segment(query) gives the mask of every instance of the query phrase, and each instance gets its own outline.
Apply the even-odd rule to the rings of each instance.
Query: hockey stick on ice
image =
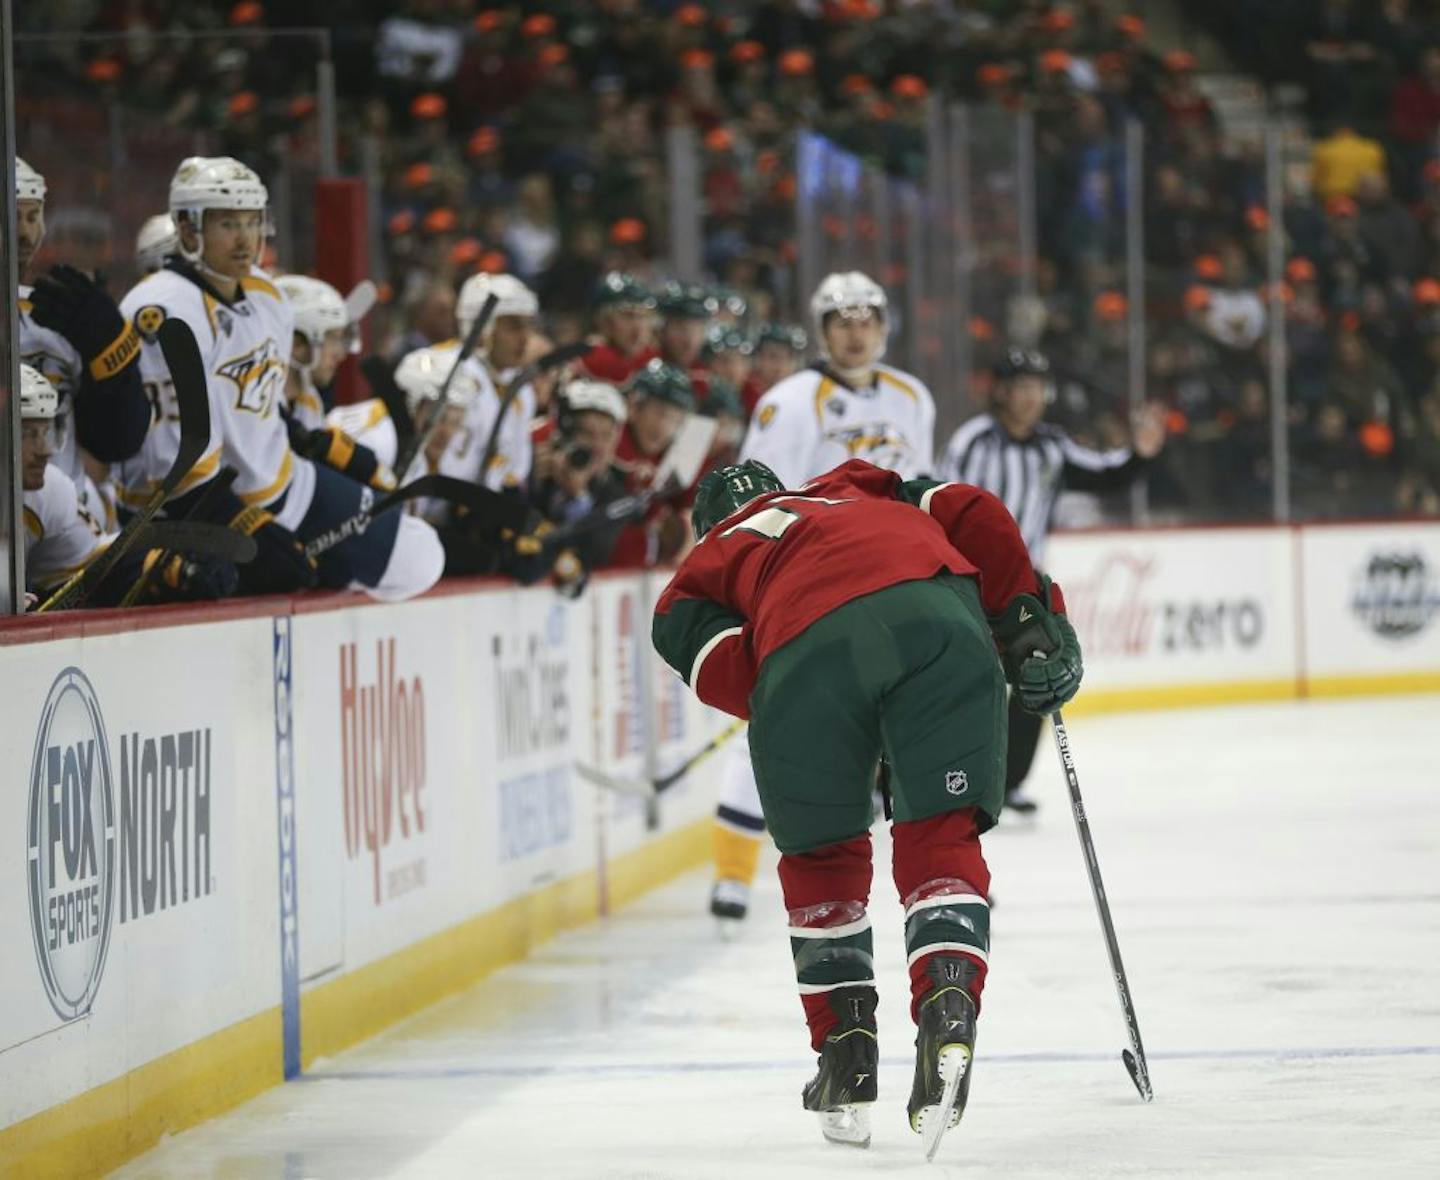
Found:
[[[436,474],[423,476],[390,493],[330,530],[311,539],[304,548],[309,557],[318,557],[351,537],[365,531],[376,517],[417,498],[436,498],[463,507],[498,528],[509,528],[521,532],[527,523],[527,511],[522,503],[500,493],[457,478]]]
[[[153,520],[168,499],[204,455],[212,437],[206,373],[193,334],[184,322],[171,316],[159,328],[158,340],[170,374],[178,405],[180,438],[172,465],[148,499],[123,528],[107,549],[54,592],[37,610],[48,611],[78,607],[136,544],[137,534]]]
[[[1126,1025],[1131,1048],[1122,1052],[1122,1060],[1143,1101],[1153,1101],[1153,1093],[1136,1014],[1120,952],[1082,798],[1069,738],[1060,710],[1051,715],[1056,745],[1068,787],[1073,816],[1085,860],[1087,873],[1103,930],[1110,963]]]
[[[736,719],[708,741],[702,748],[688,758],[676,769],[666,774],[650,780],[612,775],[577,760],[573,765],[581,776],[594,784],[619,793],[636,795],[653,799],[677,783],[691,770],[745,728],[747,722]]]
[[[461,367],[477,348],[481,337],[493,315],[498,302],[497,296],[492,293],[486,298],[468,332],[461,343],[455,359],[442,384],[431,412],[431,420],[423,432],[417,432],[411,439],[408,446],[399,453],[394,469],[397,479],[404,478],[415,458],[422,450],[440,424],[441,415],[449,389]]]

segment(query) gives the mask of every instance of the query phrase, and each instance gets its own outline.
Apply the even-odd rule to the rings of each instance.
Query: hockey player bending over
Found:
[[[816,289],[809,308],[822,356],[816,364],[779,382],[760,399],[741,450],[741,459],[756,459],[770,467],[789,486],[796,486],[850,458],[861,458],[910,478],[932,474],[935,409],[930,392],[917,377],[882,363],[888,332],[888,301],[882,288],[861,272],[829,274]],[[715,875],[710,911],[723,922],[745,917],[765,826],[747,747],[741,741],[731,745],[714,827]]]
[[[181,317],[194,333],[207,374],[212,416],[212,443],[166,511],[179,518],[194,512],[255,537],[260,552],[254,561],[242,567],[242,588],[249,593],[294,590],[318,583],[331,588],[355,587],[383,600],[403,599],[427,590],[441,575],[444,554],[433,530],[424,522],[397,512],[380,515],[365,529],[325,552],[316,567],[301,545],[355,515],[374,498],[372,489],[293,452],[282,410],[293,335],[293,316],[289,303],[257,262],[267,234],[267,189],[253,171],[235,159],[192,157],[181,163],[170,185],[169,206],[180,235],[179,255],[134,287],[122,304],[143,337],[142,374],[150,390],[156,414],[141,454],[122,469],[128,500],[142,501],[172,461],[178,441],[178,418],[170,376],[155,335],[168,317]],[[223,464],[237,473],[231,488],[212,486]]]
[[[989,874],[978,837],[996,821],[1003,794],[1006,678],[1032,712],[1052,712],[1075,695],[1082,675],[1080,650],[1057,587],[1034,572],[1013,519],[1000,501],[977,487],[912,480],[861,461],[848,461],[791,494],[765,465],[751,461],[710,474],[701,483],[693,514],[697,543],[657,602],[653,625],[654,646],[705,703],[750,721],[749,746],[770,832],[781,854],[779,868],[797,979],[819,1071],[803,1092],[804,1108],[818,1112],[827,1138],[864,1145],[869,1141],[868,1106],[877,1096],[876,986],[870,918],[872,786],[878,758],[888,763],[893,801],[894,878],[903,907],[917,1053],[909,1110],[911,1126],[931,1138],[958,1120],[968,1087],[980,996],[988,967]],[[952,1106],[941,1102],[952,1078]]]

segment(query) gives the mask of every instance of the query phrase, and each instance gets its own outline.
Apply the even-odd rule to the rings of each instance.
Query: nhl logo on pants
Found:
[[[947,792],[953,795],[962,795],[968,790],[968,777],[964,770],[946,771],[945,784]]]

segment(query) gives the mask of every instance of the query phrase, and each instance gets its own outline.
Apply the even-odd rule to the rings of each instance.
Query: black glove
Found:
[[[337,427],[327,427],[309,431],[295,428],[292,421],[291,433],[292,449],[302,456],[335,469],[350,478],[380,491],[389,491],[395,488],[396,480],[389,467],[381,463],[374,452]]]
[[[160,572],[151,596],[154,601],[203,601],[224,598],[236,593],[240,583],[239,571],[233,563],[212,557],[191,556],[176,554],[171,557]],[[145,567],[148,571],[153,560],[159,557],[161,551],[156,550],[147,556]]]
[[[132,325],[125,319],[102,285],[77,269],[66,265],[58,265],[38,280],[31,295],[32,317],[37,324],[57,332],[73,345],[95,381],[103,381],[118,374],[139,356],[140,340]]]
[[[1040,576],[1041,598],[1023,593],[1013,599],[1000,616],[989,619],[992,632],[999,646],[1006,676],[1027,712],[1042,714],[1053,713],[1076,695],[1083,675],[1083,663],[1076,633],[1064,614],[1051,612],[1051,582],[1048,577]]]
[[[246,594],[283,593],[312,588],[318,584],[319,576],[314,561],[306,555],[303,545],[294,534],[276,522],[274,515],[256,505],[244,509],[228,521],[228,527],[254,538],[258,548],[257,556],[239,569],[240,591]]]

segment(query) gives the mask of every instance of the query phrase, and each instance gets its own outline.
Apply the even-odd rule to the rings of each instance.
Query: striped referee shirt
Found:
[[[992,414],[982,414],[963,423],[952,436],[941,465],[940,479],[977,485],[1000,498],[1015,518],[1034,565],[1041,565],[1058,495],[1064,490],[1103,492],[1127,488],[1147,465],[1130,447],[1098,452],[1075,443],[1064,431],[1048,423],[1039,423],[1028,439],[1014,439]]]

